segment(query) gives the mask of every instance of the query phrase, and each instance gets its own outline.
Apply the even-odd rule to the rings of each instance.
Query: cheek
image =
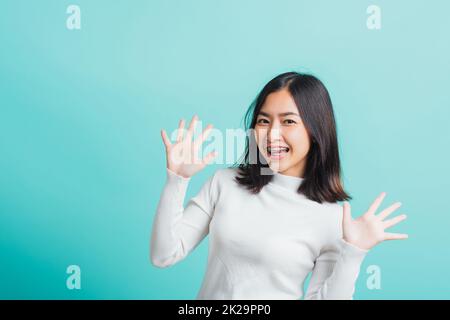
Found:
[[[261,129],[256,129],[255,132],[254,131],[256,141],[259,146],[262,146],[266,140],[267,134],[267,130]]]
[[[300,131],[299,133],[298,129],[296,132],[293,132],[286,138],[290,140],[286,141],[292,146],[293,150],[293,154],[300,156],[303,156],[308,153],[310,147],[310,143],[308,135],[306,131]]]

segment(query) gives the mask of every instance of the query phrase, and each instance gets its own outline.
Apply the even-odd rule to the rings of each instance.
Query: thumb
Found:
[[[211,152],[207,155],[206,156],[202,162],[202,164],[206,166],[207,165],[211,163],[214,158],[218,155],[218,152],[217,151],[213,151]]]
[[[351,208],[349,202],[345,201],[343,205],[343,222],[344,224],[349,222],[352,221],[351,210]]]

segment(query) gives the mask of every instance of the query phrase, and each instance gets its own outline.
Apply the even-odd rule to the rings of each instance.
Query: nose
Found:
[[[275,140],[279,140],[281,136],[281,130],[280,126],[277,121],[274,121],[270,124],[269,131],[267,134],[267,137],[269,141]]]
[[[267,137],[269,142],[272,141],[277,140],[281,140],[281,128],[279,124],[275,121],[270,125],[268,132],[268,136]]]

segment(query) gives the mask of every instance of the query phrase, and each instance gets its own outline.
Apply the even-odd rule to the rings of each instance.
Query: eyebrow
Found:
[[[280,113],[277,115],[281,116],[294,115],[300,117],[299,114],[292,112],[287,112],[283,113]],[[270,117],[270,115],[268,113],[260,111],[258,115],[267,116],[265,117]]]

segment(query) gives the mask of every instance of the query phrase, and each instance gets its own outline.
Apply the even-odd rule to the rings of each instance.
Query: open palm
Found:
[[[385,220],[388,216],[401,206],[400,202],[395,203],[379,213],[380,214],[374,215],[387,193],[383,192],[374,201],[366,213],[356,219],[352,219],[350,205],[348,202],[344,202],[343,213],[343,234],[344,240],[362,249],[368,250],[384,240],[396,240],[409,238],[407,234],[389,233],[384,230],[391,227],[406,219],[406,215],[404,214],[395,217],[391,219]]]
[[[162,139],[166,149],[167,168],[178,175],[188,178],[204,168],[208,164],[216,157],[218,152],[214,151],[206,155],[204,159],[199,158],[198,154],[201,146],[210,133],[213,127],[210,123],[199,136],[193,141],[193,134],[198,121],[198,116],[194,115],[187,131],[184,129],[185,123],[184,119],[180,120],[176,139],[175,143],[171,143],[165,130],[161,130]],[[186,131],[186,135],[184,136],[185,131]]]

